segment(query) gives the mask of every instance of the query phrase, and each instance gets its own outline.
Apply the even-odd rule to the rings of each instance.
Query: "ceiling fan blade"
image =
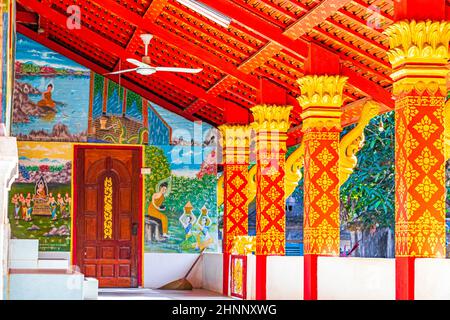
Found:
[[[132,68],[134,69],[130,69],[122,70],[118,71],[104,74],[105,75],[110,75],[121,74],[131,72],[138,70],[138,68]]]
[[[165,67],[155,67],[156,71],[173,72],[190,73],[198,73],[202,71],[204,69],[195,69],[183,68]]]
[[[130,58],[126,60],[128,61],[128,62],[136,66],[140,67],[144,67],[147,68],[152,66],[150,66],[140,61],[135,59]]]

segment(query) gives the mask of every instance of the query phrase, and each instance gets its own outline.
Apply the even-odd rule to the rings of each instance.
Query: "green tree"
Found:
[[[157,147],[153,146],[145,146],[145,167],[151,168],[151,174],[145,176],[145,204],[146,212],[152,196],[155,193],[157,184],[162,180],[168,178],[171,174],[170,165],[168,160],[163,150]]]
[[[394,230],[395,192],[395,122],[393,111],[385,114],[375,117],[365,129],[365,133],[366,141],[364,146],[357,155],[358,163],[353,173],[349,178],[341,187],[341,224],[362,223],[363,228],[367,228],[378,224],[379,227],[388,227]],[[353,128],[349,127],[342,132],[344,134]]]

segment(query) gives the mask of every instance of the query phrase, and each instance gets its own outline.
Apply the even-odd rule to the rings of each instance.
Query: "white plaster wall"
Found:
[[[184,277],[187,272],[198,256],[198,254],[168,253],[145,253],[144,258],[144,287],[153,289],[158,288],[170,282]],[[203,257],[192,271],[190,276],[188,278],[194,288],[201,288],[202,286],[203,266]]]
[[[415,300],[450,300],[450,259],[422,259],[415,259]]]
[[[267,269],[266,296],[268,300],[303,300],[303,257],[295,256],[267,256]]]
[[[69,261],[69,266],[71,262],[71,256],[70,252],[44,252],[40,251],[39,254],[39,259],[44,260],[65,260]]]
[[[256,296],[256,256],[254,255],[247,255],[247,300],[255,300]]]
[[[203,258],[203,267],[202,265],[203,272],[203,276],[202,287],[207,290],[208,290],[222,294],[223,278],[223,255],[219,253],[206,253]]]
[[[318,300],[391,300],[395,299],[395,259],[358,258],[340,257],[318,257]]]
[[[8,265],[8,258],[10,231],[10,227],[7,213],[8,207],[8,196],[11,185],[18,176],[18,155],[16,139],[12,137],[0,137],[0,301],[7,298],[8,285],[7,281]]]

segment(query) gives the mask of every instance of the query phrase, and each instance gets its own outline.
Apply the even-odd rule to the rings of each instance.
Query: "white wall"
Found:
[[[254,255],[247,255],[247,300],[255,300],[256,296],[256,256]]]
[[[39,259],[48,260],[46,259],[51,260],[55,259],[60,260],[65,260],[69,261],[69,265],[71,260],[71,256],[70,252],[46,252],[40,251],[39,254]]]
[[[10,232],[10,228],[8,216],[8,193],[13,182],[18,176],[18,155],[16,139],[11,137],[0,137],[0,151],[1,149],[0,158],[0,300],[7,298],[6,295],[7,289],[8,257]]]
[[[450,259],[422,259],[415,259],[415,300],[450,300]]]
[[[145,253],[144,258],[144,287],[153,289],[158,288],[170,282],[184,277],[187,272],[198,256],[198,254],[166,253]],[[188,279],[190,281],[194,288],[202,288],[202,279],[203,273],[202,269],[203,261],[202,263],[203,257],[192,271]]]
[[[303,257],[293,256],[267,256],[267,271],[266,296],[268,300],[303,300]]]
[[[318,257],[318,300],[343,300],[347,299],[362,300],[388,300],[395,299],[395,259],[356,258],[344,257]]]
[[[218,253],[205,253],[203,260],[203,276],[202,287],[207,290],[208,290],[222,294],[223,278],[223,258],[222,254]]]

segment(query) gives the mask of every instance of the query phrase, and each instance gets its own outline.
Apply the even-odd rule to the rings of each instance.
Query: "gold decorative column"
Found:
[[[247,236],[248,232],[248,209],[247,205],[248,189],[249,148],[250,132],[250,127],[241,125],[223,125],[219,127],[222,135],[223,150],[224,170],[224,229],[223,238],[224,244],[223,249],[225,253],[230,253],[232,248],[232,243],[235,236]]]
[[[256,186],[257,191],[256,198],[257,212],[256,255],[285,255],[285,187],[284,183],[285,175],[285,163],[287,131],[290,125],[289,117],[292,107],[286,107],[261,105],[252,108],[254,119],[254,127],[256,131],[257,143],[257,163]]]
[[[229,259],[232,249],[233,239],[238,236],[248,236],[248,180],[249,154],[250,126],[244,125],[223,125],[219,127],[221,132],[223,155],[224,171],[223,175],[224,193],[223,198],[224,198],[223,253],[224,257],[223,264],[223,293],[227,295],[229,286]]]
[[[304,299],[313,300],[317,299],[317,255],[339,256],[340,229],[339,172],[339,145],[340,139],[343,89],[348,77],[336,76],[321,76],[313,75],[304,77],[298,80],[302,93],[298,100],[303,109],[302,115],[304,136],[303,143],[305,148],[304,161],[304,285]]]
[[[253,125],[256,132],[256,157],[257,161],[256,184],[256,253],[257,257],[256,276],[256,300],[262,300],[266,299],[266,255],[285,255],[285,231],[286,227],[285,204],[285,166],[287,131],[290,126],[289,118],[292,107],[288,106],[258,105],[251,109],[254,119]]]
[[[396,202],[395,213],[396,223],[395,227],[397,278],[397,299],[414,299],[414,258],[425,258],[445,257],[445,203],[446,197],[445,178],[444,107],[447,94],[446,78],[448,73],[447,65],[449,57],[450,22],[404,20],[396,23],[387,28],[385,33],[389,38],[390,48],[388,56],[393,68],[392,77],[394,81],[393,94],[396,101],[395,109],[396,133],[395,145],[396,165]]]

